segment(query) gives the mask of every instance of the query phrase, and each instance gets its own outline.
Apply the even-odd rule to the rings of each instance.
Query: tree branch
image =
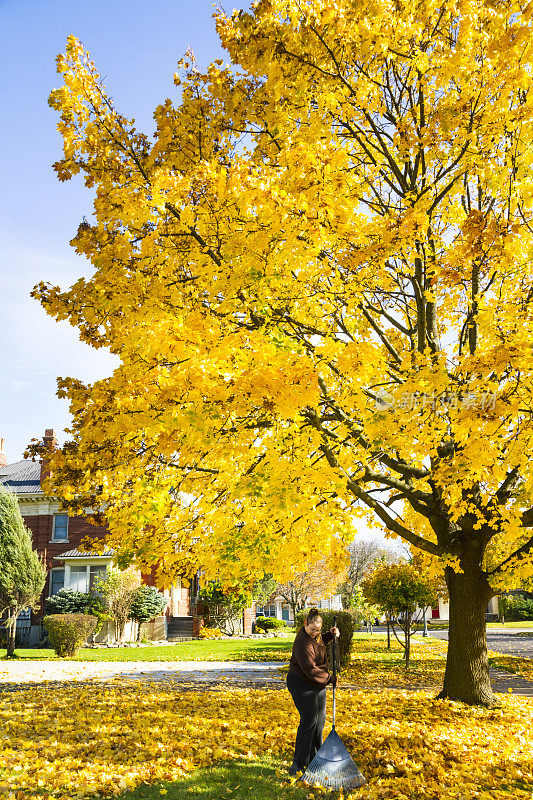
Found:
[[[492,577],[497,575],[504,571],[506,565],[523,555],[526,555],[533,550],[533,537],[531,537],[526,543],[519,548],[512,554],[508,557],[497,567],[491,571],[487,573],[487,577]],[[533,518],[531,523],[533,526]]]

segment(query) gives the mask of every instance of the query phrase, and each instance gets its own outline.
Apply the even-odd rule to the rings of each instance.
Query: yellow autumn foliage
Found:
[[[52,458],[49,488],[70,510],[105,509],[116,556],[147,569],[154,564],[161,581],[198,570],[223,581],[252,581],[268,571],[284,582],[315,553],[340,566],[357,517],[374,520],[427,555],[429,570],[446,573],[452,622],[445,694],[471,702],[491,702],[485,650],[460,646],[470,636],[483,639],[485,607],[493,594],[533,575],[533,291],[533,4],[512,0],[427,0],[419,5],[400,0],[259,0],[250,10],[216,14],[217,31],[231,62],[213,62],[201,73],[188,55],[180,63],[176,79],[180,94],[155,108],[155,136],[147,137],[114,107],[83,44],[72,35],[57,64],[62,83],[49,98],[58,115],[64,153],[55,166],[60,181],[80,174],[94,195],[94,213],[71,240],[76,252],[90,260],[94,271],[65,290],[42,282],[33,292],[49,313],[76,326],[85,342],[110,349],[121,361],[114,374],[89,386],[69,377],[58,384],[73,413],[72,441]],[[467,686],[472,675],[483,676],[484,686]],[[454,627],[469,617],[469,634]]]
[[[435,559],[435,569],[458,567],[473,547],[489,565],[493,588],[533,573],[527,530],[533,514],[533,477],[527,456],[532,442],[529,422],[533,369],[530,287],[533,138],[531,6],[515,2],[431,0],[418,9],[404,2],[340,1],[333,8],[322,0],[262,0],[249,12],[216,15],[217,31],[232,63],[214,62],[201,74],[188,55],[179,64],[180,103],[168,99],[155,110],[156,132],[153,143],[112,106],[90,55],[73,35],[56,63],[64,84],[52,92],[49,104],[59,112],[64,154],[55,167],[61,181],[80,173],[95,192],[94,220],[81,224],[72,246],[91,260],[95,272],[66,291],[42,283],[35,291],[48,312],[79,327],[81,339],[119,354],[121,364],[111,377],[88,387],[71,378],[59,383],[74,413],[73,444],[55,457],[50,487],[73,507],[106,505],[112,545],[144,566],[155,563],[162,578],[196,569],[246,578],[274,568],[282,579],[315,548],[339,563],[354,515],[370,515]],[[386,503],[395,492],[407,508],[402,521]]]
[[[122,686],[88,685],[41,686],[3,694],[0,698],[0,797],[39,800],[111,797],[145,782],[178,781],[196,768],[229,759],[252,759],[267,754],[289,760],[298,718],[288,692],[235,689],[209,692],[180,690],[171,683]],[[369,782],[353,795],[361,800],[403,800],[417,797],[435,800],[463,800],[467,798],[529,800],[533,789],[533,759],[532,754],[533,703],[528,699],[504,697],[500,708],[486,711],[447,701],[436,701],[426,692],[411,693],[391,690],[349,692],[338,690],[337,730]]]

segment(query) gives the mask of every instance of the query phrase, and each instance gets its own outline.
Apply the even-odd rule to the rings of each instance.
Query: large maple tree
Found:
[[[82,44],[72,36],[57,65],[64,83],[49,99],[59,114],[65,154],[55,167],[61,181],[81,172],[95,195],[93,219],[81,224],[72,245],[92,262],[94,273],[65,291],[43,283],[34,291],[50,314],[78,326],[82,340],[117,353],[121,364],[111,377],[88,386],[70,378],[59,383],[73,410],[72,442],[53,457],[52,487],[70,507],[105,504],[112,543],[126,560],[157,564],[164,575],[200,564],[208,573],[238,580],[267,571],[282,579],[314,554],[340,560],[355,516],[368,515],[428,557],[434,570],[445,570],[450,600],[449,650],[442,696],[490,705],[484,610],[492,595],[533,572],[532,369],[532,268],[533,180],[531,3],[483,0],[337,0],[259,0],[249,13],[217,14],[216,25],[231,63],[214,62],[202,74],[187,55],[175,77],[179,98],[156,107],[153,141],[116,110]]]

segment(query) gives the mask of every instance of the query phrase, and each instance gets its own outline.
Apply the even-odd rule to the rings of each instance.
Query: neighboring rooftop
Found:
[[[0,465],[0,485],[4,486],[17,494],[43,494],[40,485],[41,466],[39,462],[33,462],[29,460],[22,460],[11,464]]]
[[[56,559],[62,560],[66,558],[109,558],[115,555],[115,550],[107,548],[100,552],[92,551],[86,551],[76,548],[69,551],[65,552],[58,556],[55,556]]]

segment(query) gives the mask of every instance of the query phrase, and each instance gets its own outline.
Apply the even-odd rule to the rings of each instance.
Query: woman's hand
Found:
[[[340,632],[338,628],[335,626],[330,629],[330,631],[337,639],[340,635]]]

